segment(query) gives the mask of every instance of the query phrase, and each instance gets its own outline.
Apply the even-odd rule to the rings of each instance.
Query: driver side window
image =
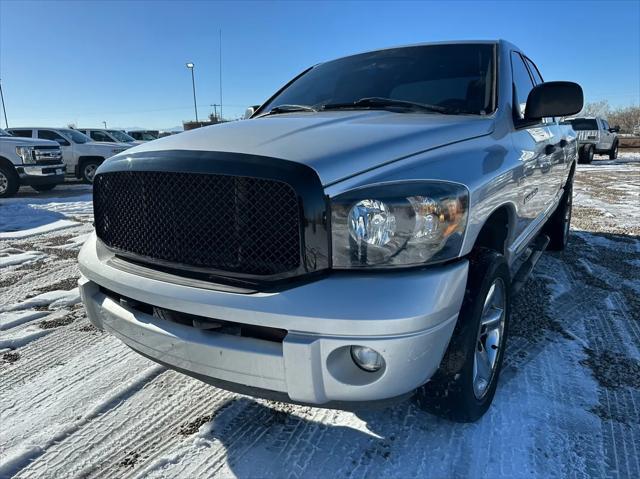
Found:
[[[93,130],[90,132],[90,136],[94,141],[109,142],[113,142],[113,140],[105,133],[101,131],[97,130]]]
[[[511,56],[513,84],[513,95],[514,113],[518,119],[524,119],[526,103],[528,96],[534,85],[528,70],[520,54],[512,51]]]

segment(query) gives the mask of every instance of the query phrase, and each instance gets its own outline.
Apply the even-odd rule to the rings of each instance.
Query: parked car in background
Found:
[[[180,133],[182,131],[168,130],[166,131],[159,131],[158,138],[162,138]]]
[[[106,129],[94,128],[90,129],[84,128],[74,128],[78,131],[90,137],[94,141],[98,142],[119,143],[124,143],[133,146],[139,145],[144,142],[135,139],[129,135],[120,130],[114,129]]]
[[[74,129],[66,128],[20,127],[7,129],[12,135],[25,138],[32,138],[52,140],[59,144],[63,155],[63,160],[67,167],[67,173],[87,183],[92,183],[95,172],[99,165],[106,159],[131,147],[131,144],[121,143],[95,142],[86,135]]]
[[[5,130],[0,129],[0,198],[12,197],[21,185],[28,185],[38,191],[48,191],[64,181],[66,167],[62,160],[62,153],[60,147],[56,142],[38,139],[14,137]]]
[[[159,138],[159,130],[130,130],[126,132],[126,133],[135,139],[143,142],[150,141],[154,140]]]
[[[590,164],[593,160],[594,154],[602,154],[609,155],[609,159],[616,159],[618,154],[619,144],[619,140],[617,134],[620,129],[618,126],[611,127],[605,119],[598,117],[577,117],[564,120],[561,124],[570,125],[576,131],[578,140],[579,156],[579,163]]]
[[[526,280],[544,249],[563,250],[568,241],[576,151],[576,132],[552,119],[575,114],[583,107],[583,91],[575,82],[544,82],[536,65],[515,46],[505,41],[427,44],[368,52],[316,65],[287,84],[246,120],[197,129],[135,148],[137,152],[112,157],[99,168],[94,183],[95,232],[84,245],[79,256],[81,294],[90,322],[116,336],[146,357],[223,388],[270,399],[329,407],[406,398],[416,390],[418,403],[428,411],[459,421],[475,421],[487,411],[495,394],[508,335],[511,299],[516,289],[527,295]]]

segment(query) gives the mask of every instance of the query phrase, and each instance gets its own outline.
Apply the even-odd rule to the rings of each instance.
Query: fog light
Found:
[[[351,346],[350,351],[352,359],[357,366],[367,372],[376,372],[383,366],[383,357],[377,352],[370,348],[362,346]]]

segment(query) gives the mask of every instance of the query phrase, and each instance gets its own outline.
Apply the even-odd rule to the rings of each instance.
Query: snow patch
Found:
[[[41,294],[22,302],[0,308],[0,312],[17,311],[31,308],[39,306],[48,306],[53,309],[57,309],[68,306],[71,306],[80,302],[80,296],[78,287],[68,291],[60,290],[53,291]]]
[[[49,333],[49,331],[41,329],[37,326],[34,325],[8,334],[3,334],[0,340],[0,349],[8,348],[9,349],[17,349]]]
[[[40,234],[67,228],[81,224],[77,222],[69,220],[60,219],[46,224],[31,228],[25,229],[17,229],[21,227],[15,225],[7,226],[0,223],[0,228],[16,228],[16,230],[11,231],[0,232],[0,239],[20,239]]]
[[[9,266],[18,265],[31,262],[45,256],[44,253],[36,251],[19,252],[11,254],[6,250],[0,250],[0,269]]]
[[[38,311],[29,310],[25,311],[21,311],[0,313],[0,331],[10,329],[20,325],[46,316],[48,313],[44,311]]]

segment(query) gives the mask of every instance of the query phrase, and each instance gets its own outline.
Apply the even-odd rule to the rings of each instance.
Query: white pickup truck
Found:
[[[99,165],[106,159],[119,153],[131,147],[131,144],[117,143],[95,142],[83,133],[70,128],[53,128],[22,127],[7,129],[11,134],[18,137],[51,140],[59,144],[62,151],[63,160],[67,167],[67,173],[87,183],[92,183],[95,172]]]
[[[38,191],[47,191],[52,189],[58,184],[64,182],[65,166],[62,161],[62,155],[59,145],[52,141],[21,138],[14,137],[0,128],[0,198],[12,197],[21,185],[28,185]]]

